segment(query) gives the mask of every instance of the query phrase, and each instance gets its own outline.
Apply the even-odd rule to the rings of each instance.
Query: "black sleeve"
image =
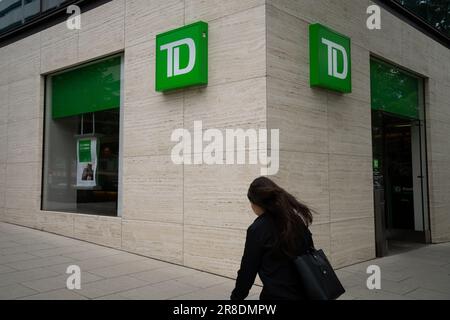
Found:
[[[236,285],[231,295],[231,300],[244,300],[248,295],[249,291],[254,283],[255,279],[260,267],[263,250],[263,243],[261,234],[255,230],[250,227],[247,231],[246,241],[243,255],[240,268],[236,281]]]

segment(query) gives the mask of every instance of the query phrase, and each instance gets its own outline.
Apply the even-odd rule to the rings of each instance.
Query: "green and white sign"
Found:
[[[97,166],[97,138],[93,137],[87,138],[81,138],[77,140],[77,187],[91,188],[96,186]]]
[[[351,41],[349,37],[340,34],[320,24],[312,24],[309,29],[310,33],[310,83],[312,87],[320,87],[349,94],[352,90],[351,57]]]
[[[156,79],[155,87],[156,91],[163,91],[182,88],[197,85],[206,85],[208,80],[208,24],[200,21],[183,27],[160,34],[156,36]]]

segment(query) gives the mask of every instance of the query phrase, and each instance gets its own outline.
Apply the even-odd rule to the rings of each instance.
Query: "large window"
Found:
[[[401,5],[408,10],[428,23],[432,27],[439,31],[443,34],[448,38],[450,38],[450,0],[393,0]]]
[[[121,92],[121,56],[115,56],[67,71],[47,76],[46,84],[46,110],[42,210],[82,213],[113,216],[117,215],[119,174],[119,140]]]
[[[38,17],[47,15],[48,13],[74,1],[66,0],[0,0],[0,35],[21,26]]]

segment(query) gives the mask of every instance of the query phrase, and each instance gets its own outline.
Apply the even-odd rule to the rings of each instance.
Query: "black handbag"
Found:
[[[305,254],[296,257],[293,261],[300,277],[306,297],[311,300],[335,300],[345,292],[345,290],[342,285],[322,249],[316,250],[311,240],[310,242],[309,248]]]

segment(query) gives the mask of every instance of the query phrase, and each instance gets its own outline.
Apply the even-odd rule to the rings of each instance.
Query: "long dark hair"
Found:
[[[299,234],[303,234],[308,226],[312,223],[313,219],[311,210],[305,205],[301,203],[293,196],[267,177],[259,177],[252,182],[249,188],[247,196],[250,202],[262,208],[265,214],[269,215],[275,223],[278,232],[278,236],[275,245],[281,252],[291,257],[294,256],[299,245]]]

